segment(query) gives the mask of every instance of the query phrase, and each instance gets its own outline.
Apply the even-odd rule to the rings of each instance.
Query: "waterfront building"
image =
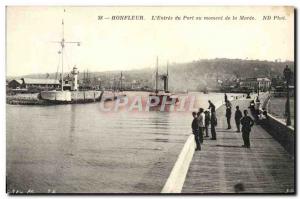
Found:
[[[136,80],[132,80],[131,85],[131,89],[133,90],[137,90],[141,89],[141,86],[140,81]]]
[[[238,79],[230,80],[227,79],[222,81],[220,80],[218,80],[218,82],[220,85],[220,87],[221,91],[226,92],[238,92],[239,85],[239,81]]]
[[[61,80],[53,79],[44,78],[46,79],[25,78],[20,78],[22,79],[14,79],[8,82],[8,88],[13,89],[23,89],[38,88],[42,90],[49,89],[57,89],[61,87]],[[78,81],[78,73],[79,73],[76,67],[73,67],[71,73],[64,77],[64,89],[67,90],[77,91],[79,86]]]
[[[271,80],[269,78],[263,77],[265,78],[257,78],[258,86],[259,89],[263,91],[267,91],[270,90],[271,84]]]
[[[58,80],[54,79],[40,79],[26,78],[23,78],[19,79],[15,79],[11,80],[8,84],[8,87],[13,89],[20,88],[24,88],[26,89],[34,87],[37,88],[52,88],[54,89],[59,87],[60,86],[60,82]]]
[[[262,91],[268,91],[270,89],[271,85],[271,80],[269,78],[263,77],[265,78],[250,78],[242,79],[240,82],[240,87],[246,87],[252,90],[260,89],[258,90]]]
[[[7,87],[13,89],[18,89],[22,88],[23,81],[20,79],[14,79],[8,82],[7,83]]]

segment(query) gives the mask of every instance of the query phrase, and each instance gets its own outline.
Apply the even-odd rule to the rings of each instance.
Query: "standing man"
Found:
[[[231,105],[229,101],[227,101],[226,104],[226,115],[228,127],[227,129],[231,129],[231,124],[230,123],[232,111],[231,113]]]
[[[259,97],[257,96],[255,103],[255,110],[257,116],[259,114],[260,106],[261,105]]]
[[[192,125],[191,124],[193,135],[194,133],[194,136],[196,144],[196,151],[199,150],[201,150],[201,147],[199,137],[199,124],[197,116],[197,113],[195,112],[192,113],[193,118]]]
[[[248,115],[248,111],[246,110],[244,110],[244,116],[241,120],[242,128],[242,135],[244,143],[243,147],[250,148],[250,142],[249,135],[250,137],[251,128],[254,124],[254,123],[253,119],[249,116]]]
[[[228,98],[226,93],[225,92],[224,96],[225,104],[228,100]]]
[[[235,121],[237,129],[236,133],[237,132],[240,132],[240,121],[242,117],[242,113],[239,108],[239,106],[236,106],[235,117]]]
[[[206,133],[205,137],[209,137],[208,133],[208,129],[210,122],[211,118],[210,117],[210,112],[206,110],[204,113],[205,115],[205,133]]]
[[[215,106],[209,99],[208,101],[209,105],[208,109],[212,110],[211,111],[211,113],[215,113]]]
[[[204,109],[202,108],[200,108],[198,114],[199,129],[200,139],[200,143],[203,143],[203,133],[205,126],[205,118]]]
[[[215,108],[215,106],[209,99],[208,104],[209,102],[209,108],[207,108],[211,110],[211,132],[212,136],[211,140],[216,140],[216,133],[215,126],[217,126],[217,120]]]

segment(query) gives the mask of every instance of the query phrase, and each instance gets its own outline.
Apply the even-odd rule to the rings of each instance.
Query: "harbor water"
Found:
[[[130,111],[122,110],[105,112],[101,110],[100,102],[88,104],[78,104],[43,106],[6,105],[6,114],[7,172],[7,186],[8,192],[61,193],[159,193],[164,185],[187,138],[191,133],[191,126],[192,116],[189,110],[180,112],[156,111]],[[211,93],[207,94],[197,93],[189,93],[197,96],[194,107],[208,108],[207,100],[211,99],[216,105],[222,103],[225,96],[221,93]],[[137,95],[145,96],[149,93],[137,92],[126,92],[130,99]],[[106,102],[105,106],[112,106],[115,101]]]

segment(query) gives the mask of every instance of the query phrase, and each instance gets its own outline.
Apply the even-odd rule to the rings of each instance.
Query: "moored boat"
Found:
[[[62,37],[61,41],[54,42],[57,43],[60,45],[60,49],[58,53],[61,57],[61,63],[62,67],[61,76],[61,90],[59,91],[54,90],[48,91],[41,91],[40,95],[41,97],[41,99],[46,100],[50,102],[59,103],[64,103],[71,102],[72,100],[72,95],[70,91],[66,90],[64,90],[64,61],[63,63],[64,57],[64,49],[66,44],[77,44],[77,46],[80,46],[80,42],[65,41],[64,34],[64,20],[62,20]],[[74,80],[72,84],[71,89],[76,91],[78,86],[77,83],[77,76],[78,72],[76,67],[74,67],[72,72],[73,78]]]
[[[59,91],[53,90],[51,91],[41,91],[41,98],[48,101],[58,103],[62,103],[71,102],[72,100],[72,96],[70,91]]]

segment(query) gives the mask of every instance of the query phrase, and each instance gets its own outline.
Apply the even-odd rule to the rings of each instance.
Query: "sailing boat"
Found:
[[[66,90],[64,90],[64,65],[63,67],[64,61],[64,48],[66,44],[77,44],[77,46],[80,46],[80,42],[66,41],[65,42],[64,33],[64,21],[62,18],[62,37],[61,41],[57,41],[54,43],[59,43],[60,45],[60,49],[59,53],[61,56],[61,63],[62,67],[61,76],[61,90],[59,91],[54,90],[52,91],[42,91],[41,94],[41,98],[45,100],[49,101],[53,103],[68,103],[72,101],[72,95],[70,91]]]
[[[114,95],[116,99],[122,98],[127,96],[126,95],[123,91],[124,90],[123,87],[123,81],[124,77],[122,71],[121,72],[119,82],[119,88],[117,89],[117,93],[115,88],[114,93]]]
[[[164,89],[163,91],[159,91],[158,88],[158,81],[159,77],[158,72],[158,58],[157,56],[156,65],[156,70],[155,87],[155,91],[154,93],[150,93],[149,96],[151,99],[151,103],[153,104],[155,103],[155,99],[153,99],[153,95],[154,96],[158,97],[159,101],[158,105],[162,105],[164,103],[167,105],[175,104],[179,101],[177,96],[169,92],[168,87],[168,80],[169,76],[168,71],[168,64],[167,67],[167,73],[166,75],[162,75],[162,79],[164,80]]]

